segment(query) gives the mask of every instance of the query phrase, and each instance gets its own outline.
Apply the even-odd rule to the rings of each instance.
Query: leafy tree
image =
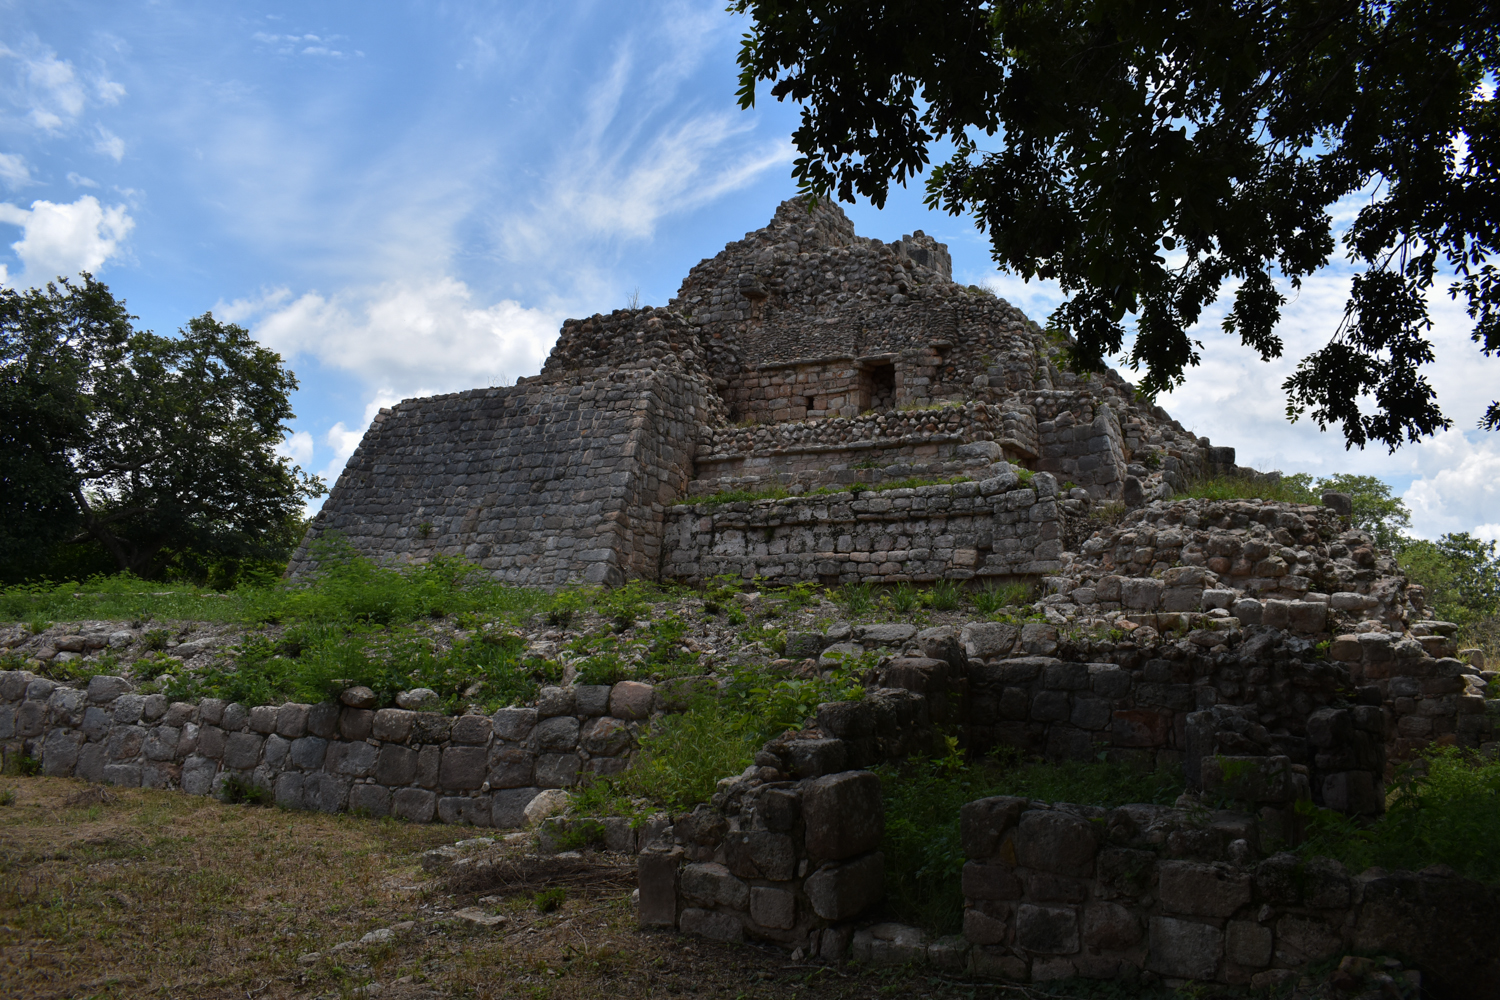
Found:
[[[956,151],[927,181],[927,204],[972,217],[989,234],[996,263],[1026,278],[1056,279],[1070,296],[1051,321],[1075,339],[1074,367],[1094,370],[1122,351],[1129,312],[1136,336],[1128,357],[1148,397],[1179,384],[1203,347],[1186,333],[1227,283],[1237,285],[1223,329],[1268,361],[1284,351],[1276,328],[1285,299],[1278,276],[1293,288],[1326,265],[1335,249],[1334,206],[1346,198],[1359,209],[1342,243],[1357,272],[1342,320],[1326,346],[1306,357],[1284,385],[1292,420],[1308,410],[1322,428],[1341,424],[1348,448],[1374,441],[1394,448],[1449,426],[1420,367],[1433,359],[1426,295],[1448,268],[1474,322],[1472,337],[1487,357],[1500,352],[1500,274],[1489,259],[1500,245],[1499,114],[1489,91],[1500,52],[1500,17],[1484,0],[1237,0],[1159,3],[1112,0],[1030,3],[1019,0],[736,0],[752,22],[740,54],[742,106],[753,105],[758,81],[772,80],[771,95],[803,104],[793,174],[808,193],[883,204],[890,186],[924,170],[934,142],[950,140]],[[1480,426],[1500,428],[1500,402],[1491,404]]]
[[[1443,535],[1436,542],[1410,539],[1398,555],[1398,562],[1411,580],[1422,585],[1427,593],[1427,603],[1442,617],[1468,627],[1500,615],[1500,562],[1495,541],[1484,541],[1465,532]]]
[[[301,503],[324,492],[323,483],[274,453],[292,415],[288,396],[297,383],[277,354],[255,344],[244,329],[203,314],[172,338],[134,329],[124,306],[87,273],[81,286],[62,280],[44,290],[0,291],[0,479],[5,483],[5,512],[19,527],[0,537],[6,576],[35,572],[60,541],[97,543],[118,568],[149,577],[161,570],[165,553],[195,552],[205,559],[266,556],[294,545]]]
[[[1373,476],[1363,476],[1345,473],[1318,479],[1314,491],[1319,496],[1326,492],[1333,491],[1349,494],[1352,499],[1351,524],[1356,528],[1369,532],[1380,548],[1397,549],[1408,542],[1403,531],[1411,526],[1410,512],[1401,497],[1393,497],[1388,484]]]

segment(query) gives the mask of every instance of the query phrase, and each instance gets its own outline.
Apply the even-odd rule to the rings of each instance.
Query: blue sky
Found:
[[[507,382],[538,370],[563,318],[621,307],[638,291],[641,303],[665,303],[693,264],[766,221],[789,194],[795,108],[764,99],[754,112],[736,108],[734,58],[744,26],[721,2],[211,4],[0,0],[0,281],[17,288],[87,268],[108,283],[147,327],[169,332],[206,309],[243,324],[286,357],[302,383],[289,451],[304,467],[335,478],[376,408],[404,397]],[[1217,316],[1205,319],[1205,362],[1163,406],[1196,432],[1237,448],[1242,464],[1321,474],[1348,471],[1384,476],[1410,502],[1421,534],[1465,529],[1500,538],[1500,439],[1471,429],[1500,379],[1500,360],[1483,360],[1468,342],[1466,317],[1445,299],[1435,305],[1439,359],[1430,374],[1457,429],[1394,455],[1344,452],[1340,436],[1285,422],[1279,384],[1301,355],[1325,342],[1341,312],[1349,274],[1337,267],[1305,285],[1283,323],[1289,359],[1264,366],[1217,332]],[[860,233],[889,240],[920,227],[951,245],[958,280],[989,284],[1041,322],[1058,300],[1055,290],[996,273],[982,238],[966,220],[925,211],[918,190],[898,191],[884,211],[846,205]]]

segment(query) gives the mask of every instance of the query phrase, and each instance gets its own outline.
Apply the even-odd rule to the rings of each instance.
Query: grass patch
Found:
[[[1213,476],[1189,481],[1187,493],[1180,494],[1178,498],[1197,498],[1218,501],[1249,499],[1306,504],[1319,504],[1322,500],[1312,492],[1305,476],[1283,476],[1278,479],[1228,476]]]
[[[1298,851],[1308,856],[1324,855],[1336,858],[1354,872],[1371,867],[1416,870],[1438,862],[1450,866],[1461,875],[1489,884],[1500,883],[1500,856],[1495,849],[1495,839],[1500,830],[1500,762],[1456,747],[1436,748],[1404,768],[1385,814],[1369,825],[1328,810],[1308,809],[1308,837]]]
[[[1125,765],[1101,762],[1023,763],[1015,753],[969,763],[956,749],[956,740],[950,740],[949,755],[939,759],[914,759],[902,764],[874,768],[882,783],[886,821],[882,850],[886,863],[887,911],[892,919],[921,926],[935,933],[955,933],[961,928],[963,903],[959,876],[965,860],[960,839],[960,811],[964,803],[991,795],[1013,795],[1050,801],[1109,807],[1135,802],[1170,803],[1185,789],[1181,775],[1166,771],[1144,772]]]

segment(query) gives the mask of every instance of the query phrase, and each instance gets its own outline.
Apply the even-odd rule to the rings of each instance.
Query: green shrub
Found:
[[[1298,851],[1308,856],[1324,855],[1336,858],[1356,872],[1374,865],[1390,869],[1418,870],[1434,863],[1447,864],[1462,875],[1490,884],[1500,883],[1500,857],[1494,846],[1500,831],[1500,762],[1457,747],[1431,749],[1424,757],[1403,769],[1386,813],[1369,826],[1331,811],[1304,807],[1309,818],[1307,838]]]
[[[743,772],[763,742],[754,719],[715,699],[703,699],[687,712],[662,717],[640,738],[639,749],[630,770],[610,781],[611,790],[627,798],[640,798],[679,812],[711,798],[719,779]]]

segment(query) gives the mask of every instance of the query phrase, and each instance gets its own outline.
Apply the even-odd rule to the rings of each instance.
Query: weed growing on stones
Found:
[[[236,775],[231,775],[224,780],[219,793],[220,800],[227,804],[265,805],[269,802],[270,796],[267,790]]]
[[[956,584],[950,580],[940,580],[931,587],[924,596],[923,603],[937,611],[949,611],[956,610],[960,603],[960,593]]]
[[[987,615],[992,615],[1006,608],[1029,604],[1031,600],[1032,590],[1030,585],[1023,583],[1015,583],[1001,584],[992,582],[983,588],[972,592],[970,598],[976,609]]]
[[[868,584],[845,583],[838,591],[836,599],[850,617],[856,618],[869,612],[874,607],[874,594],[872,586]]]

